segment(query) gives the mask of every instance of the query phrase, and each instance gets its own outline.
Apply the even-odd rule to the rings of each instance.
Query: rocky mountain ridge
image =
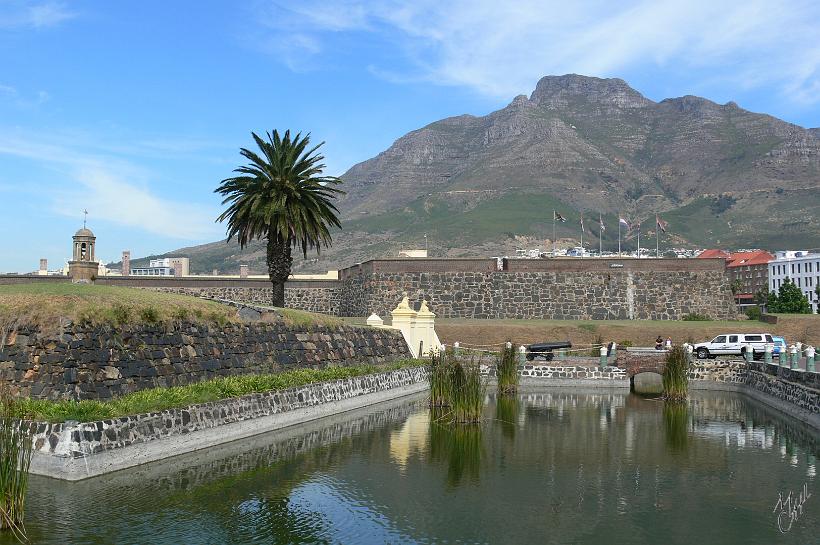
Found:
[[[671,224],[663,246],[680,245],[777,248],[790,247],[820,247],[820,128],[806,129],[768,115],[747,111],[731,101],[723,105],[691,95],[654,102],[619,79],[602,79],[571,74],[541,78],[530,96],[518,95],[506,107],[483,116],[461,115],[437,121],[399,138],[385,151],[352,167],[343,177],[347,194],[339,203],[345,229],[335,237],[334,247],[318,258],[296,265],[299,270],[327,270],[370,258],[394,256],[400,247],[422,246],[425,233],[434,255],[502,255],[520,246],[551,245],[553,208],[571,220],[557,227],[563,245],[578,244],[581,213],[587,216],[585,243],[595,238],[598,213],[611,228],[602,234],[605,248],[615,246],[615,220],[619,214],[654,226],[654,214],[661,213]],[[261,247],[239,253],[232,246],[207,245],[207,251],[199,254],[204,270],[237,268],[240,261],[250,262],[252,269],[264,270]],[[185,251],[193,257],[196,247]]]

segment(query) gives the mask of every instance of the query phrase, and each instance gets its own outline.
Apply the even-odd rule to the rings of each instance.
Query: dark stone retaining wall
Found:
[[[35,330],[21,329],[6,340],[7,345],[0,347],[0,383],[7,384],[20,396],[48,399],[104,399],[149,388],[183,385],[222,376],[267,373],[292,369],[382,362],[411,356],[400,332],[388,329],[343,326],[333,327],[317,326],[308,331],[277,322],[233,324],[222,327],[183,323],[172,326],[139,326],[119,328],[68,325],[58,336],[42,336]]]
[[[388,372],[323,383],[314,384],[280,391],[254,394],[181,408],[87,423],[52,423],[32,422],[34,451],[57,456],[76,458],[178,435],[183,435],[228,424],[315,406],[418,383],[427,380],[427,370],[422,367],[411,367]]]
[[[785,369],[776,370],[770,369],[765,372],[759,369],[777,367],[772,365],[758,362],[747,363],[740,361],[719,361],[697,362],[691,367],[689,375],[690,380],[710,381],[741,385],[746,388],[757,391],[816,416],[820,414],[820,391],[813,386],[817,380],[817,373],[810,373]]]

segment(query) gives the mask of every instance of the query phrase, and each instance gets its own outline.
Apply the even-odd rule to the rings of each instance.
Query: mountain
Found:
[[[423,247],[426,233],[432,255],[464,256],[509,254],[517,247],[551,247],[553,208],[569,220],[556,228],[562,245],[575,244],[580,235],[579,215],[586,214],[585,242],[597,247],[598,214],[607,226],[603,241],[606,248],[616,247],[618,213],[644,223],[644,235],[654,229],[654,214],[659,213],[670,224],[662,245],[782,248],[820,248],[820,129],[806,129],[767,115],[750,112],[731,102],[721,105],[693,95],[653,102],[621,80],[567,75],[543,77],[530,96],[518,96],[506,107],[482,117],[463,115],[440,120],[403,136],[377,156],[354,166],[342,176],[347,194],[339,203],[345,229],[335,237],[334,247],[317,258],[296,265],[297,271],[324,270],[375,257],[394,256],[400,247]],[[261,244],[239,254],[235,246],[222,244],[186,249],[195,270],[236,269],[239,261],[251,262],[251,269],[262,271],[264,262]]]

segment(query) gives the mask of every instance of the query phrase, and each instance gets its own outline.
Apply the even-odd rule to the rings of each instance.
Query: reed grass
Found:
[[[183,386],[147,389],[107,401],[87,400],[80,401],[66,400],[56,401],[23,399],[16,401],[18,411],[25,419],[52,422],[63,422],[69,420],[84,422],[103,420],[115,417],[154,412],[262,392],[283,390],[315,383],[338,380],[404,368],[425,365],[424,361],[408,359],[382,365],[365,364],[343,367],[329,367],[322,369],[301,369],[272,374],[230,376]]]
[[[514,395],[517,391],[519,380],[516,351],[512,342],[509,347],[505,346],[501,351],[497,361],[497,386],[499,395]]]
[[[450,393],[451,388],[450,383],[451,374],[452,372],[449,363],[452,362],[453,356],[446,353],[440,353],[431,355],[431,360],[429,373],[430,395],[430,407],[443,407],[448,406],[451,398]]]
[[[681,402],[686,400],[688,396],[688,372],[689,364],[686,352],[683,347],[679,345],[674,347],[667,353],[664,372],[662,377],[663,391],[663,396],[667,401],[676,402]]]
[[[0,530],[10,531],[21,542],[27,542],[24,524],[25,503],[32,452],[32,441],[29,428],[20,424],[20,408],[17,401],[5,390],[0,393]]]
[[[456,361],[451,372],[451,399],[450,403],[451,413],[451,418],[454,423],[467,424],[480,422],[486,388],[486,385],[480,374],[480,364],[474,360],[467,364]]]

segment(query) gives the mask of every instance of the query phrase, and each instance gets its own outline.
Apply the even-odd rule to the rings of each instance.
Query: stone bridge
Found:
[[[620,368],[626,369],[628,377],[632,378],[635,374],[647,372],[663,374],[665,367],[666,351],[650,352],[638,352],[620,351],[616,357],[616,365]]]

